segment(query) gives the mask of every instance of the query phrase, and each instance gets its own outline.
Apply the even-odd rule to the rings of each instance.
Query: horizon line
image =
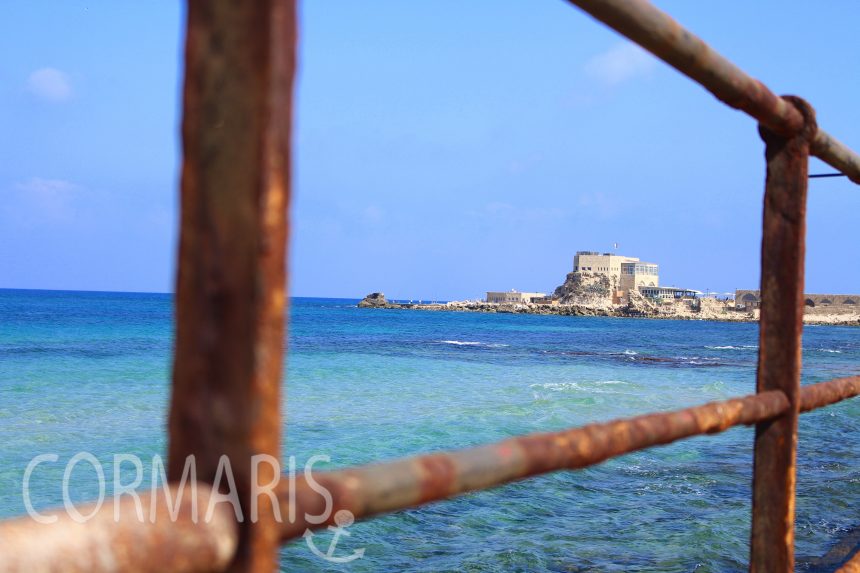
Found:
[[[81,289],[40,288],[0,287],[0,292],[7,291],[44,292],[61,293],[75,293],[106,294],[130,294],[175,296],[175,292],[151,291],[131,291],[109,290]],[[364,297],[359,296],[355,297],[331,296],[317,296],[291,295],[287,298],[293,299],[304,298],[311,298],[345,300],[360,300]]]

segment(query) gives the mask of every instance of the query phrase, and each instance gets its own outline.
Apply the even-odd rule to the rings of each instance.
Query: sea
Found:
[[[354,299],[293,298],[291,302],[284,402],[284,460],[293,455],[299,468],[316,455],[329,459],[314,467],[337,468],[487,443],[526,433],[550,431],[649,412],[672,410],[754,392],[758,325],[719,322],[358,309]],[[585,470],[560,472],[358,523],[287,544],[280,554],[284,571],[568,572],[603,571],[718,572],[747,570],[753,429],[735,428],[721,434],[694,438],[618,458]],[[36,510],[63,505],[62,480],[65,464],[78,452],[89,452],[101,463],[110,482],[114,454],[134,454],[146,460],[165,453],[173,323],[173,298],[165,294],[1,290],[0,295],[0,519],[24,514],[23,482],[26,465],[38,454],[56,454],[58,462],[41,463],[29,477],[29,499]],[[860,525],[859,398],[801,416],[799,433],[796,546],[799,570],[815,571],[820,559]],[[860,372],[860,330],[851,327],[809,326],[804,329],[803,384]],[[92,465],[76,465],[66,493],[73,504],[99,496]],[[333,547],[331,556],[354,560],[338,563],[318,557]]]

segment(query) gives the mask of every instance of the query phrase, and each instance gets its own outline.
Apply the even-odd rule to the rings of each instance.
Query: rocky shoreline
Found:
[[[490,303],[479,301],[455,301],[444,303],[398,303],[388,301],[380,291],[370,294],[357,304],[359,308],[496,313],[574,316],[592,316],[684,320],[704,320],[726,322],[758,322],[759,310],[748,311],[736,309],[733,302],[708,298],[698,299],[694,305],[686,301],[650,301],[641,297],[625,305],[615,305],[599,299],[582,303],[555,301],[551,304],[520,303],[516,304]],[[845,314],[808,314],[804,316],[804,323],[814,325],[831,325],[860,326],[860,313]]]

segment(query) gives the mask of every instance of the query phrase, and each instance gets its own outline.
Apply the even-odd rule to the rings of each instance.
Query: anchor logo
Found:
[[[339,510],[334,516],[335,526],[330,526],[326,528],[334,534],[332,539],[326,552],[324,553],[317,548],[313,541],[314,534],[310,530],[306,530],[303,536],[311,552],[317,556],[327,561],[335,563],[347,563],[360,558],[364,555],[365,549],[361,548],[354,551],[351,555],[341,556],[335,556],[334,554],[338,542],[341,536],[347,537],[351,534],[345,529],[354,523],[354,517],[351,511],[345,510]]]

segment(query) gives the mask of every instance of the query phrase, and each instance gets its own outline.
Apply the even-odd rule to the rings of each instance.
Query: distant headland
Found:
[[[470,300],[435,303],[394,302],[387,300],[382,292],[370,293],[357,306],[364,308],[408,309],[435,311],[469,311],[476,312],[548,314],[575,316],[603,316],[751,322],[758,321],[761,296],[758,290],[738,290],[733,293],[713,294],[687,288],[660,286],[659,281],[659,264],[643,262],[638,258],[591,251],[578,251],[574,257],[573,269],[551,295],[540,292],[524,292],[513,289],[506,291],[488,291],[485,300]],[[860,295],[807,294],[804,323],[815,324],[860,325]]]

